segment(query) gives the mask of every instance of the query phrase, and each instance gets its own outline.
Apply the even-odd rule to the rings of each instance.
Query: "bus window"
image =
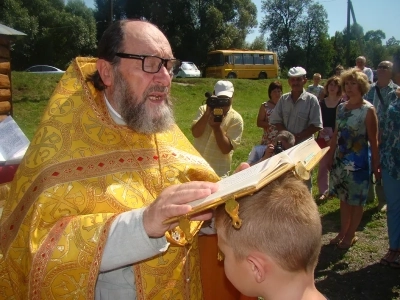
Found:
[[[265,64],[274,64],[274,60],[273,55],[265,55]]]
[[[265,55],[254,54],[254,64],[264,64],[263,56]]]
[[[224,56],[225,60],[225,64],[233,64],[233,62],[234,60],[232,55],[228,55]]]
[[[252,64],[250,65],[254,64],[253,61],[253,55],[251,54],[243,54],[243,58],[244,64]]]
[[[243,59],[242,54],[236,54],[232,55],[234,56],[234,64],[243,64]]]
[[[218,53],[214,54],[209,54],[207,58],[207,66],[223,66],[224,62],[224,58],[222,53]]]

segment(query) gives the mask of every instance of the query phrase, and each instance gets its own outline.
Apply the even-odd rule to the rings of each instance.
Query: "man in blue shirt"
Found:
[[[373,104],[376,109],[379,124],[379,128],[383,128],[383,124],[385,120],[386,111],[389,106],[389,104],[397,98],[395,92],[398,86],[392,81],[392,73],[393,63],[389,61],[383,61],[378,64],[377,70],[377,82],[372,84],[370,89],[364,97],[365,99]],[[378,181],[375,185],[375,193],[379,201],[378,208],[384,211],[386,210],[385,199],[382,187],[382,183]],[[368,198],[373,201],[374,199],[374,190],[370,189]],[[374,186],[370,185],[371,188]]]

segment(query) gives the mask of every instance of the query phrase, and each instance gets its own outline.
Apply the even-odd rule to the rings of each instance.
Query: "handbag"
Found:
[[[317,138],[316,141],[317,143],[320,147],[322,149],[328,146],[328,142],[323,138]]]

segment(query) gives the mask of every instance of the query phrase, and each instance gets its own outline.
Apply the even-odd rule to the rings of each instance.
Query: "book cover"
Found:
[[[242,171],[236,173],[219,181],[219,187],[218,191],[212,194],[207,197],[190,202],[192,209],[186,216],[190,216],[200,212],[217,206],[231,199],[237,199],[246,195],[251,194],[257,191],[286,172],[293,170],[299,178],[306,180],[310,178],[310,172],[318,163],[321,159],[328,151],[329,147],[321,149],[314,139],[311,138],[266,160],[260,162]],[[165,221],[165,223],[170,223],[178,221],[180,217],[174,217]]]

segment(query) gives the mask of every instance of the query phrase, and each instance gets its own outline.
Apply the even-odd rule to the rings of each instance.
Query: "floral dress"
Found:
[[[278,131],[274,125],[269,125],[267,130],[264,129],[264,130],[261,142],[260,144],[263,145],[274,144],[275,140],[276,135],[277,137]],[[269,121],[270,115],[271,115],[275,107],[271,108],[268,105],[268,101],[261,104],[265,107],[265,112],[266,112],[264,121],[270,122]]]
[[[330,176],[330,182],[331,192],[339,197],[339,199],[351,205],[365,205],[368,194],[370,179],[370,170],[368,153],[369,149],[365,119],[368,111],[373,106],[369,102],[364,101],[361,107],[357,109],[349,110],[345,107],[345,103],[340,104],[337,109],[336,126],[338,131],[337,144],[334,160]]]

